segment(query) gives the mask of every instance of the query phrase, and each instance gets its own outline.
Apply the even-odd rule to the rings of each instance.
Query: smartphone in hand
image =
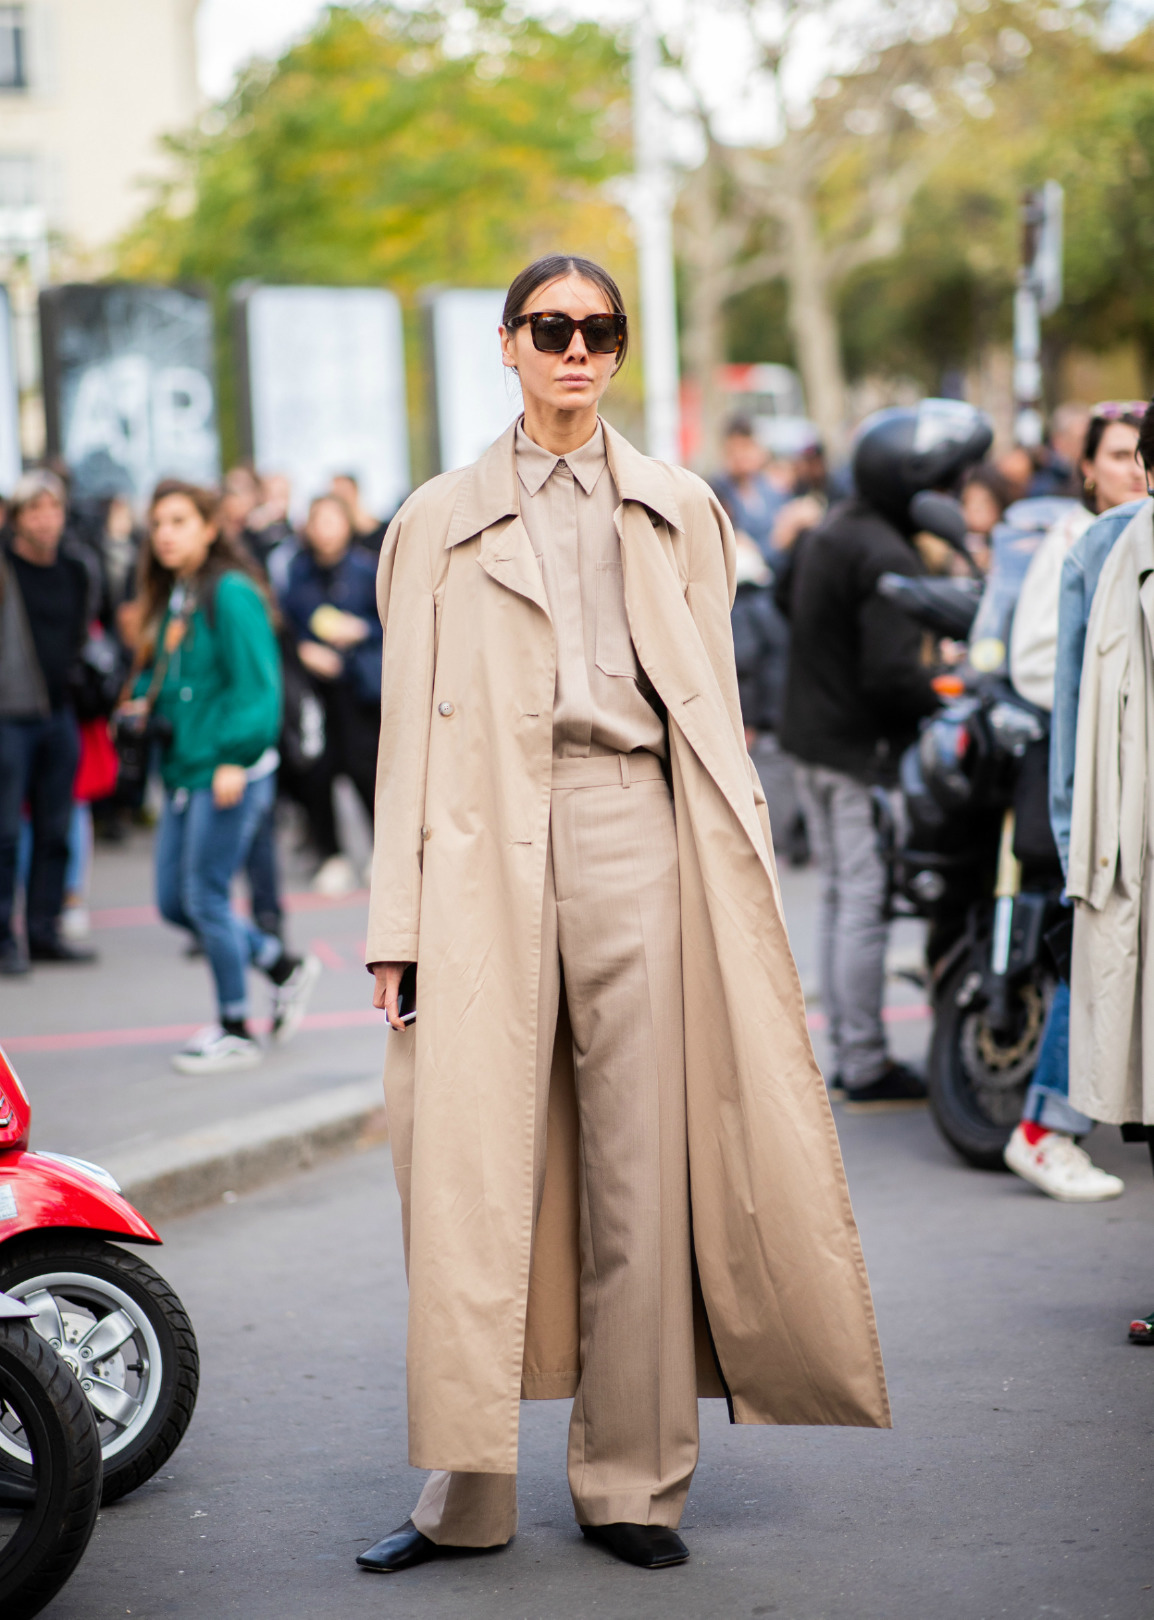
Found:
[[[416,1000],[416,963],[411,963],[406,966],[401,978],[398,994],[398,1015],[402,1024],[408,1026],[414,1023],[417,1015]]]

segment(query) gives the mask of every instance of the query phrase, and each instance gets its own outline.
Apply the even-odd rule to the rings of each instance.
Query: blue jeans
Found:
[[[0,944],[10,939],[17,880],[18,857],[23,805],[28,803],[32,840],[26,903],[26,929],[30,943],[51,944],[56,940],[69,856],[69,831],[73,807],[73,785],[79,760],[79,734],[73,713],[63,709],[44,719],[0,720]]]
[[[278,862],[275,839],[276,821],[276,796],[275,788],[269,804],[254,833],[245,863],[254,920],[264,932],[280,934],[282,923]]]
[[[1023,1106],[1022,1118],[1048,1129],[1076,1136],[1084,1135],[1092,1129],[1094,1122],[1069,1104],[1069,1022],[1070,992],[1068,983],[1060,981],[1055,990],[1041,1042],[1037,1066]]]
[[[221,1021],[247,1018],[246,966],[251,962],[264,969],[273,965],[283,953],[280,942],[233,913],[230,898],[231,881],[245,861],[254,836],[275,795],[275,773],[248,784],[240,803],[226,809],[216,807],[210,787],[170,795],[166,802],[156,845],[157,904],[164,919],[193,933],[202,943],[214,978]]]

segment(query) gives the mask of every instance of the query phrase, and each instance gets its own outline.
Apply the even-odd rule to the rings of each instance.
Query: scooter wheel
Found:
[[[71,1231],[59,1234],[33,1233],[0,1247],[0,1288],[38,1310],[34,1326],[73,1370],[93,1407],[104,1457],[103,1503],[113,1502],[150,1478],[172,1455],[187,1429],[195,1405],[199,1379],[199,1359],[193,1327],[176,1293],[144,1259],[112,1244]],[[5,1441],[0,1434],[0,1466],[4,1463]]]
[[[26,1620],[40,1612],[67,1581],[84,1553],[96,1521],[101,1495],[101,1452],[94,1414],[69,1369],[27,1321],[13,1320],[0,1324],[0,1431],[19,1440],[32,1461],[27,1472],[10,1473],[0,1465],[0,1611],[7,1620]]]
[[[942,983],[935,999],[935,1022],[927,1070],[927,1089],[931,1113],[943,1136],[968,1163],[980,1169],[1004,1170],[1003,1151],[1021,1115],[1023,1101],[1036,1064],[1054,980],[1042,972],[1014,987],[1014,1025],[1008,1037],[992,1030],[986,1020],[985,1006],[976,991],[984,961],[984,952],[964,957]]]

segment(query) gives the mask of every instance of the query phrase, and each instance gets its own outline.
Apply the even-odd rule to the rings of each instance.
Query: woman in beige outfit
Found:
[[[501,1546],[515,1534],[519,1399],[572,1397],[568,1480],[584,1534],[631,1563],[657,1569],[689,1556],[676,1531],[697,1458],[697,1396],[723,1396],[738,1422],[888,1424],[888,1409],[869,1292],[824,1085],[815,1065],[783,919],[763,797],[744,747],[729,624],[734,574],[733,533],[707,486],[691,474],[644,458],[598,417],[597,403],[625,354],[627,318],[612,278],[586,260],[552,257],[529,267],[511,287],[500,332],[504,362],[519,374],[526,413],[474,466],[431,481],[401,508],[382,549],[378,591],[385,643],[374,866],[367,957],[391,1024],[385,1084],[410,1283],[408,1355],[410,1462],[433,1470],[409,1521],[357,1560],[367,1568],[394,1572],[453,1548]],[[418,1019],[407,1028],[398,1019],[398,985],[407,963],[418,963]]]

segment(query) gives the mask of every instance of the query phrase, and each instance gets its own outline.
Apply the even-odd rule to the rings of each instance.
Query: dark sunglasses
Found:
[[[562,312],[542,311],[514,316],[505,324],[510,331],[529,323],[534,349],[547,353],[564,353],[568,348],[575,332],[581,331],[587,352],[601,354],[619,354],[625,340],[628,318],[623,314],[596,314],[577,320]]]

